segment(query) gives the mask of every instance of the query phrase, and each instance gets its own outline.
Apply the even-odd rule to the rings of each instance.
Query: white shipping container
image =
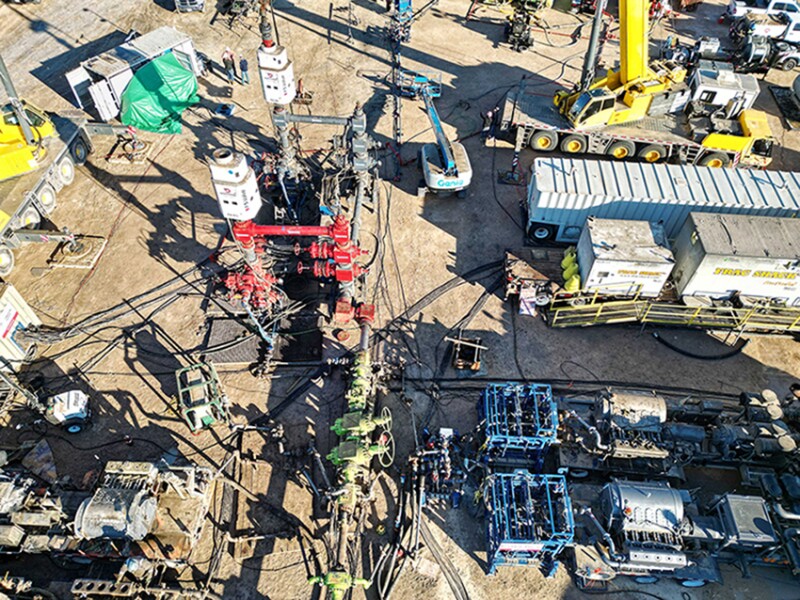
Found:
[[[577,246],[577,254],[583,290],[608,295],[627,296],[658,297],[672,270],[674,261],[662,226],[644,221],[630,221],[590,218],[585,225]]]
[[[549,157],[535,159],[528,194],[528,235],[531,240],[538,243],[553,241],[576,242],[588,216],[617,219],[644,220],[662,224],[669,239],[674,237],[690,212],[738,213],[782,217],[796,217],[800,211],[800,173],[611,161],[597,161]]]
[[[781,218],[692,213],[676,237],[673,247],[676,262],[673,277],[677,291],[685,301],[687,297],[705,297],[715,299],[727,299],[735,294],[752,298],[778,300],[792,306],[800,306],[800,220]]]

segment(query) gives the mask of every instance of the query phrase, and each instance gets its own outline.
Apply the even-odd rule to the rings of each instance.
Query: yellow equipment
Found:
[[[749,109],[742,111],[736,122],[740,130],[735,133],[710,133],[701,141],[704,147],[739,153],[741,164],[762,169],[771,163],[771,150],[774,142],[765,112]],[[705,166],[716,167],[728,166],[722,159],[709,160]]]
[[[648,115],[654,98],[658,96],[668,96],[672,93],[686,89],[686,71],[684,67],[670,61],[655,61],[650,65],[648,57],[648,3],[644,0],[620,0],[620,69],[616,71],[609,70],[605,77],[594,79],[594,67],[596,59],[601,24],[606,2],[602,0],[597,5],[591,40],[584,64],[581,85],[574,93],[558,92],[554,99],[555,103],[574,127],[586,128],[627,123],[640,120]]]
[[[0,121],[0,181],[25,174],[39,168],[46,155],[45,141],[56,135],[55,126],[43,111],[28,103],[19,99],[5,64],[0,56],[0,78],[10,101],[2,109],[2,121]]]

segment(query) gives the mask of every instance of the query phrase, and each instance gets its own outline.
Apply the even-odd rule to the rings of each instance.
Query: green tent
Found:
[[[160,133],[181,133],[181,116],[184,110],[198,101],[197,91],[198,87],[195,75],[178,62],[173,53],[168,53],[153,60],[137,71],[122,95],[121,114],[122,123],[142,130]]]

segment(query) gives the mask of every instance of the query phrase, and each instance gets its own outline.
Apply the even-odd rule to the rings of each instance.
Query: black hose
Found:
[[[730,351],[717,355],[705,355],[692,352],[678,347],[659,335],[658,331],[652,334],[656,340],[668,348],[682,355],[693,359],[714,361],[727,359],[735,356],[742,352],[745,347],[749,344],[750,339],[744,340],[741,344]]]

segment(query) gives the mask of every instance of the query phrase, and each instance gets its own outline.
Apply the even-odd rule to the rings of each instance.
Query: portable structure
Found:
[[[691,213],[679,233],[674,243],[675,265],[673,278],[680,297],[699,296],[715,299],[728,299],[734,296],[741,296],[793,306],[800,306],[800,221],[791,219],[700,213]]]
[[[82,62],[80,67],[67,73],[66,77],[72,89],[77,105],[84,109],[94,108],[103,121],[110,121],[119,115],[122,103],[122,95],[133,78],[136,71],[154,59],[171,52],[180,64],[197,76],[202,74],[203,68],[194,48],[192,40],[189,36],[171,27],[165,26],[143,35],[132,32],[125,43],[109,51]]]
[[[488,511],[487,518],[487,552],[488,574],[494,574],[497,568],[503,566],[539,566],[547,576],[553,576],[559,564],[556,558],[561,551],[573,541],[574,527],[571,501],[567,491],[566,478],[562,475],[535,475],[525,471],[517,471],[513,473],[496,473],[487,477],[484,484],[484,493]]]
[[[486,461],[494,467],[515,466],[536,469],[540,468],[546,449],[556,440],[558,421],[557,408],[550,385],[534,384],[527,385],[505,384],[491,384],[483,393],[481,401],[482,416],[485,422],[484,427],[485,442],[483,448],[483,454]]]
[[[732,213],[782,217],[796,217],[800,211],[800,173],[790,172],[719,169],[704,167],[638,163],[620,163],[549,157],[536,159],[533,164],[527,202],[529,239],[538,243],[549,241],[576,242],[588,217],[645,220],[663,225],[668,238],[674,238],[690,212]]]

